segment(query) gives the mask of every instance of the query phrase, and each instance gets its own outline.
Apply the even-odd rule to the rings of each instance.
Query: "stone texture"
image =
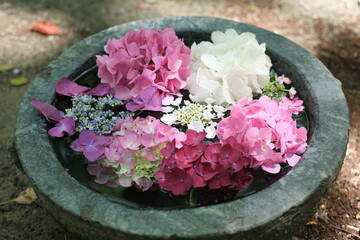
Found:
[[[348,110],[344,96],[335,79],[322,63],[301,47],[281,36],[253,26],[227,20],[205,17],[170,17],[172,18],[152,19],[124,24],[105,30],[82,41],[75,45],[50,64],[48,68],[37,77],[24,96],[18,115],[16,127],[15,144],[23,169],[32,181],[42,201],[52,214],[71,231],[92,239],[209,239],[288,239],[311,217],[335,179],[343,161],[348,139],[349,125]],[[32,98],[51,103],[54,97],[54,88],[59,79],[68,76],[72,77],[86,68],[93,61],[94,55],[102,52],[103,46],[109,38],[119,38],[132,29],[143,28],[172,28],[189,43],[193,41],[208,40],[212,31],[233,28],[239,32],[254,32],[259,42],[266,42],[268,52],[277,71],[285,74],[291,78],[305,104],[310,116],[310,133],[309,148],[302,157],[302,161],[283,178],[266,189],[248,197],[217,205],[179,210],[170,210],[134,209],[111,202],[102,195],[83,186],[68,174],[57,159],[48,140],[45,120],[30,103]]]

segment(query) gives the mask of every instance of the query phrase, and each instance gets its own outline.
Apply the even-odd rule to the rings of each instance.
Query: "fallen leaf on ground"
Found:
[[[24,77],[19,77],[21,78],[16,78],[10,79],[10,84],[14,86],[20,86],[24,85],[28,83],[28,79]]]
[[[37,198],[37,197],[33,189],[33,188],[30,187],[28,188],[22,192],[20,194],[14,201],[20,204],[30,204],[34,202]]]
[[[0,66],[0,73],[3,72],[9,71],[10,70],[14,68],[15,67],[11,64],[3,64],[1,65]]]
[[[2,205],[8,204],[6,203],[16,202],[20,204],[30,204],[34,202],[37,198],[37,197],[33,189],[34,188],[29,187],[20,193],[20,194],[17,198],[3,202],[0,203],[0,207]]]
[[[359,220],[360,220],[360,213],[359,211],[356,215],[356,219]]]
[[[315,221],[310,221],[305,224],[307,225],[315,225],[319,224]]]
[[[59,27],[49,22],[45,21],[40,21],[42,22],[37,22],[32,25],[31,28],[33,30],[40,33],[47,35],[58,35],[62,33]]]
[[[142,10],[149,9],[151,8],[151,5],[147,3],[140,3],[138,6],[138,8]]]

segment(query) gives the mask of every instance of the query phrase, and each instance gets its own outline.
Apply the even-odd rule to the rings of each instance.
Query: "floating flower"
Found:
[[[64,132],[68,133],[70,135],[74,135],[75,121],[73,118],[63,118],[52,128],[48,131],[48,134],[55,137],[62,137],[64,136]]]
[[[232,108],[230,116],[221,120],[218,125],[217,130],[217,136],[223,144],[229,144],[235,149],[240,150],[244,156],[251,160],[246,167],[257,168],[261,167],[263,170],[274,174],[279,172],[281,168],[280,164],[285,162],[294,167],[299,160],[299,155],[303,153],[306,149],[306,143],[307,137],[305,128],[296,128],[296,122],[291,116],[299,110],[291,107],[292,102],[299,104],[296,100],[290,100],[284,97],[282,102],[264,96],[257,100],[253,100],[247,106],[245,103],[247,99],[240,100],[239,103]]]
[[[82,94],[90,88],[82,86],[81,86],[67,78],[62,78],[57,84],[55,88],[57,94],[58,93],[60,95],[69,96],[78,95]]]
[[[60,111],[50,104],[37,100],[35,100],[35,99],[31,101],[31,104],[35,107],[48,119],[50,119],[58,122],[59,121],[63,118],[63,113],[64,112]]]
[[[187,80],[187,88],[194,97],[196,102],[212,102],[217,105],[230,106],[234,104],[240,99],[245,96],[252,98],[253,92],[258,93],[262,93],[261,88],[265,86],[269,81],[269,73],[271,65],[270,59],[265,53],[265,44],[259,44],[252,33],[243,33],[239,35],[235,30],[229,28],[225,33],[217,31],[213,32],[211,36],[212,42],[202,42],[198,44],[194,43],[191,48],[192,64],[190,77]]]
[[[186,84],[185,79],[190,75],[189,66],[191,61],[190,56],[190,49],[184,45],[183,41],[176,36],[173,29],[158,30],[146,29],[142,29],[137,32],[133,30],[129,32],[123,37],[117,40],[113,39],[109,40],[104,48],[106,55],[98,55],[96,61],[99,68],[98,75],[102,82],[110,85],[115,91],[115,97],[124,100],[131,100],[140,95],[143,91],[149,87],[155,87],[158,95],[164,99],[172,95],[180,95],[179,90],[183,88]]]
[[[205,131],[207,135],[205,136],[209,139],[213,139],[216,135],[216,121],[224,115],[224,112],[228,110],[218,105],[214,105],[214,106],[210,104],[204,105],[197,103],[193,103],[187,100],[180,102],[178,98],[172,102],[173,107],[163,107],[162,110],[165,114],[161,117],[161,121],[166,124],[184,127],[187,129],[194,130],[198,132],[202,132]]]
[[[99,159],[105,152],[105,148],[111,139],[109,137],[101,136],[97,136],[93,131],[87,130],[83,130],[80,134],[78,139],[75,140],[70,146],[71,149],[78,152],[82,152],[88,161],[93,162]]]
[[[185,138],[185,134],[170,126],[164,124],[153,117],[148,116],[147,118],[135,118],[119,119],[113,130],[111,138],[111,143],[104,149],[105,157],[100,161],[100,165],[113,168],[114,172],[121,180],[118,181],[119,185],[126,187],[130,182],[135,184],[140,190],[145,191],[150,188],[153,183],[155,176],[155,172],[159,170],[159,165],[164,157],[161,153],[163,148],[168,145],[167,150],[173,152],[175,148],[180,148]]]

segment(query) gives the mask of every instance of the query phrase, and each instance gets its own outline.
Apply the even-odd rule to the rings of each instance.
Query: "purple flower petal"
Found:
[[[81,145],[88,145],[93,143],[96,137],[96,135],[93,131],[87,130],[82,130],[80,134],[78,140]]]
[[[143,108],[145,106],[142,104],[138,104],[134,102],[129,102],[126,104],[126,108],[128,111],[135,112]]]
[[[105,148],[89,147],[83,151],[84,156],[91,162],[93,162],[99,159],[102,154],[103,156]]]
[[[142,100],[145,104],[146,103],[150,102],[156,93],[157,89],[155,86],[150,86],[152,87],[149,87],[142,91],[139,96]]]
[[[49,135],[56,137],[62,137],[64,136],[64,132],[68,133],[70,135],[74,135],[75,121],[73,118],[63,118],[56,124],[54,128],[53,128],[48,131]]]
[[[99,97],[105,96],[109,94],[114,94],[114,90],[107,84],[102,83],[100,84],[99,84],[94,88],[86,92],[86,94],[96,96],[101,96]]]
[[[82,152],[87,159],[91,162],[93,162],[99,159],[105,152],[105,146],[106,148],[110,140],[110,138],[109,137],[101,136],[96,136],[96,135],[93,131],[87,130],[83,130],[80,134],[78,139],[71,143],[70,148],[78,152]]]
[[[90,89],[87,87],[81,86],[67,78],[62,78],[55,88],[56,91],[59,95],[70,96],[81,94]]]
[[[139,96],[135,97],[132,102],[127,103],[126,108],[130,111],[134,112],[139,110],[160,111],[162,110],[162,100],[158,93],[157,89],[155,86],[151,86],[142,91]]]
[[[59,138],[64,136],[64,132],[58,127],[55,127],[51,128],[48,132],[48,134],[54,137],[59,137]]]
[[[50,119],[56,121],[60,121],[63,117],[63,113],[50,104],[37,100],[35,100],[35,99],[31,101],[31,104],[36,108],[48,119]]]

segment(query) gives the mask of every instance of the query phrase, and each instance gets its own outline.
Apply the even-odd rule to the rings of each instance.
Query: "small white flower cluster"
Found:
[[[198,44],[194,43],[191,48],[191,55],[192,59],[191,70],[191,74],[187,81],[187,88],[194,97],[195,102],[221,105],[225,107],[229,108],[240,99],[245,96],[252,98],[254,93],[262,93],[261,88],[265,86],[269,81],[269,73],[272,65],[270,59],[265,53],[265,43],[259,44],[253,33],[246,32],[239,35],[234,29],[228,29],[225,33],[217,31],[213,32],[211,36],[212,43],[204,41]]]
[[[207,134],[205,138],[212,139],[216,136],[216,127],[217,123],[216,120],[220,119],[224,116],[227,109],[219,105],[210,105],[212,104],[203,105],[198,103],[194,103],[187,100],[182,101],[182,98],[178,98],[170,104],[173,106],[167,106],[163,107],[162,112],[165,113],[161,118],[162,122],[168,125],[179,125],[184,126],[188,129],[194,130],[198,132],[203,132],[204,130]],[[190,94],[190,98],[193,100],[195,97]],[[183,106],[179,107],[182,102]]]

